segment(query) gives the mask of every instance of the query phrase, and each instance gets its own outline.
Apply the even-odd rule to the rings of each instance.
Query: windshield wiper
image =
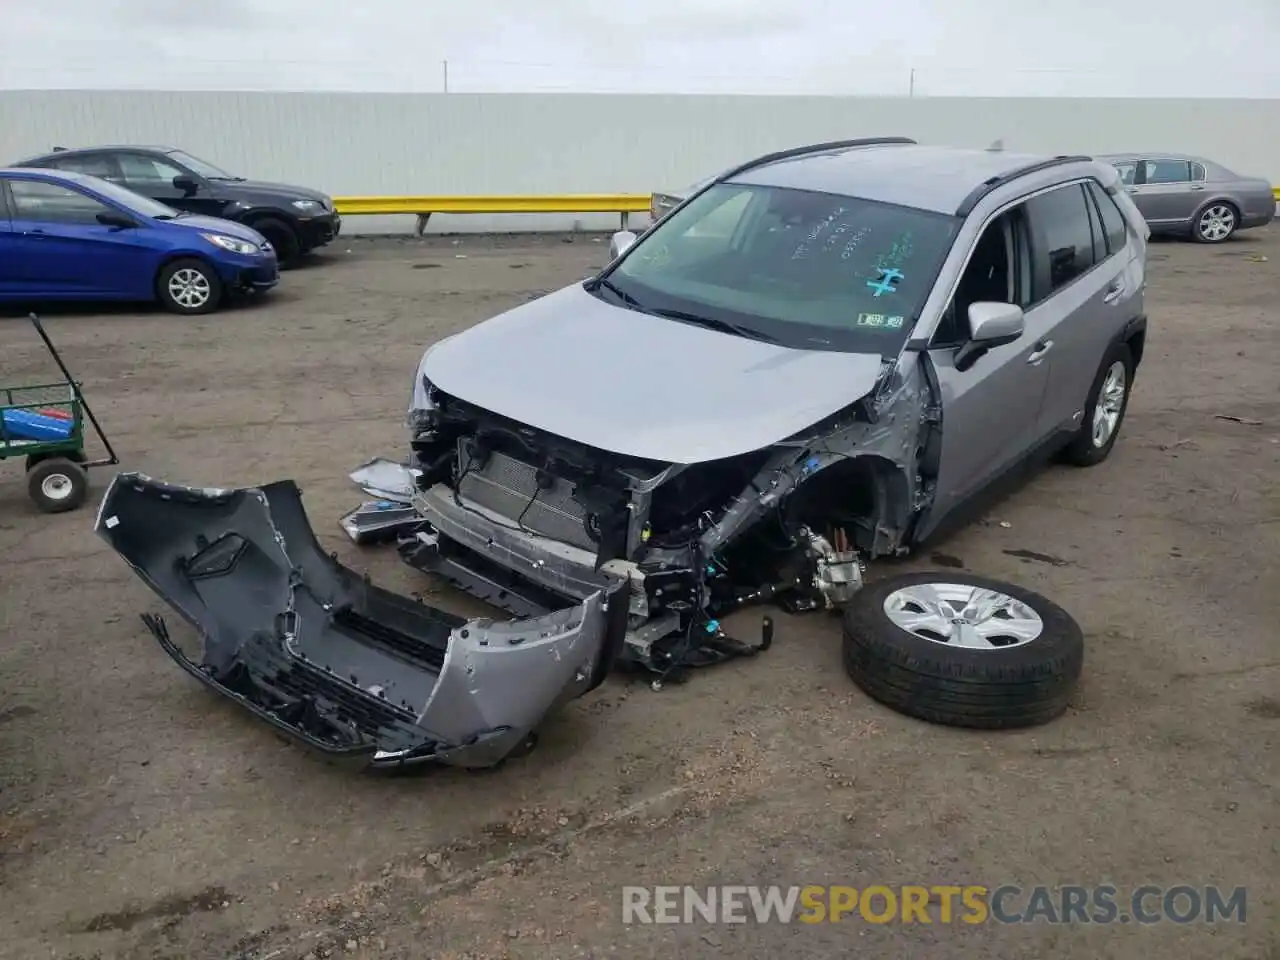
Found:
[[[650,312],[635,298],[623,290],[608,278],[598,278],[590,282],[592,290],[603,288],[608,290],[624,302],[630,308],[644,312]]]
[[[724,320],[678,310],[660,309],[646,311],[658,316],[688,323],[721,332],[769,343],[778,343],[777,339],[763,332]]]

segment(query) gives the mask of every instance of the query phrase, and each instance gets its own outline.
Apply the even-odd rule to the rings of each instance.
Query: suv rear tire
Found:
[[[1108,457],[1116,442],[1123,424],[1133,380],[1134,364],[1131,350],[1126,343],[1115,343],[1106,353],[1094,380],[1079,431],[1062,453],[1062,459],[1071,465],[1086,467],[1100,463]],[[1100,403],[1104,411],[1099,415]]]

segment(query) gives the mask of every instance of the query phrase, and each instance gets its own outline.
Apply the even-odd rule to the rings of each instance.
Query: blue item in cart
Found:
[[[25,409],[7,409],[2,411],[4,434],[11,439],[44,442],[55,442],[69,439],[74,430],[74,423],[71,419],[49,416]]]

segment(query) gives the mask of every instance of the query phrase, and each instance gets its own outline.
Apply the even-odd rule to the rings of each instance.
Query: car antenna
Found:
[[[52,152],[65,152],[67,148],[60,146],[55,146],[52,148]]]
[[[987,147],[987,152],[1002,152],[1004,149],[1004,142],[1002,138],[994,141]]]

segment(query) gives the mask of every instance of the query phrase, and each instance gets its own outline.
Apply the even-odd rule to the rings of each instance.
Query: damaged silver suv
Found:
[[[379,590],[320,553],[292,485],[209,492],[122,474],[105,498],[97,530],[205,636],[203,662],[187,661],[154,618],[150,628],[186,669],[311,745],[395,763],[424,758],[484,766],[523,748],[546,710],[595,686],[615,661],[628,661],[665,677],[763,647],[726,636],[719,619],[741,605],[768,600],[794,611],[839,607],[861,588],[864,561],[910,552],[1012,468],[1049,453],[1081,466],[1103,461],[1115,444],[1143,347],[1146,226],[1110,167],[1083,156],[1047,157],[921,146],[902,137],[824,143],[759,157],[704,183],[639,238],[626,232],[613,237],[611,262],[599,273],[430,346],[414,377],[400,550],[404,559],[515,615],[506,623],[461,620]]]
[[[514,613],[527,615],[625,580],[631,586],[625,656],[657,671],[755,649],[722,636],[717,618],[742,603],[771,598],[794,610],[841,605],[860,587],[863,560],[911,551],[1001,475],[1043,452],[1086,466],[1106,458],[1116,440],[1144,345],[1145,223],[1119,186],[1115,169],[1082,156],[1046,157],[922,146],[901,137],[820,144],[760,157],[703,184],[642,236],[615,234],[612,261],[598,274],[437,343],[421,358],[409,418],[420,491],[413,503],[426,525],[404,549],[405,558]]]

